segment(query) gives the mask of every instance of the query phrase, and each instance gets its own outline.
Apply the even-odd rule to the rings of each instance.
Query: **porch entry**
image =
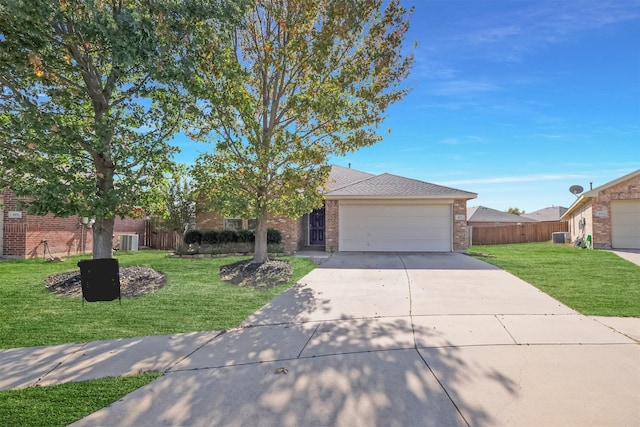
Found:
[[[325,246],[325,207],[318,209],[314,210],[311,214],[308,215],[309,221],[309,246]]]

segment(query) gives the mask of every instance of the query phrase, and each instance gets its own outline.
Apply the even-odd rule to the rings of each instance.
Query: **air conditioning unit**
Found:
[[[138,234],[124,234],[119,236],[119,250],[126,251],[138,251]]]
[[[553,243],[569,243],[570,239],[570,233],[566,232],[553,232],[552,235],[552,239]]]

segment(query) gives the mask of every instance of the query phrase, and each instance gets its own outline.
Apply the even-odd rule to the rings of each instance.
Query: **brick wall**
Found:
[[[17,202],[21,199],[5,189],[3,194],[5,208],[3,212],[3,234],[2,243],[4,256],[14,258],[22,258],[45,257],[45,250],[47,256],[66,256],[84,253],[92,254],[92,230],[81,223],[80,217],[76,216],[65,218],[56,217],[50,214],[44,216],[28,215],[25,211],[21,211],[21,218],[9,218],[9,211],[18,211]],[[139,234],[139,242],[144,242],[145,224],[145,219],[121,218],[117,217],[115,221],[114,234]]]
[[[52,215],[40,216],[26,215],[27,221],[27,226],[25,236],[25,251],[24,255],[26,258],[41,257],[45,257],[45,248],[46,250],[46,256],[65,256],[92,252],[92,231],[82,224],[77,216],[65,218],[57,218]]]
[[[213,212],[202,212],[198,211],[196,214],[196,230],[224,230],[224,217]]]
[[[292,253],[298,250],[300,237],[302,232],[301,225],[301,221],[298,219],[293,219],[282,216],[274,216],[276,217],[269,218],[267,222],[268,228],[278,229],[282,234],[282,243],[287,253]]]
[[[325,200],[325,250],[328,252],[335,252],[339,250],[339,200]]]
[[[276,216],[268,219],[267,224],[268,228],[276,229],[282,233],[282,243],[287,253],[292,253],[299,249],[302,239],[302,224],[300,219],[292,219],[282,216]],[[214,212],[203,212],[201,211],[196,213],[196,229],[201,231],[210,230],[224,230],[224,217]],[[243,219],[243,229],[247,229],[247,220]]]
[[[599,248],[608,249],[612,247],[612,223],[611,202],[615,200],[623,200],[640,199],[640,176],[635,177],[599,192],[598,197],[592,200],[593,215],[591,216],[593,223],[593,248]]]
[[[144,245],[146,237],[145,219],[141,218],[135,218],[127,217],[123,218],[117,217],[116,216],[114,226],[114,237],[113,242],[114,248],[118,243],[118,236],[125,234],[138,234],[138,243],[139,247]]]
[[[467,224],[466,217],[467,213],[466,210],[467,200],[454,200],[453,207],[453,250],[458,252],[467,250],[468,244]],[[457,216],[462,219],[456,219]]]
[[[3,255],[7,257],[16,257],[20,258],[24,257],[26,241],[27,219],[25,213],[22,211],[22,218],[9,218],[9,212],[13,211],[17,211],[17,206],[18,198],[12,193],[7,190],[3,190],[3,198],[5,208],[3,212]]]

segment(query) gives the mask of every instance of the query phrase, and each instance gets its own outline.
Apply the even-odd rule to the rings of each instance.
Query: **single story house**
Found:
[[[467,214],[467,222],[470,227],[497,227],[507,225],[513,225],[532,222],[537,222],[537,220],[497,210],[482,206],[468,207]]]
[[[529,213],[525,213],[519,216],[526,218],[532,219],[541,222],[560,222],[561,218],[568,209],[568,208],[560,206],[553,206],[545,208]]]
[[[0,191],[0,256],[7,258],[24,258],[45,257],[45,251],[47,256],[67,256],[88,253],[92,253],[92,232],[88,218],[82,218],[75,216],[64,218],[54,216],[50,214],[42,216],[30,215],[25,211],[18,209],[17,205],[20,198],[6,189]],[[143,244],[145,237],[145,219],[123,218],[116,217],[114,229],[115,238],[113,245],[117,244],[118,236],[124,234],[138,235],[139,245]]]
[[[569,230],[572,242],[581,237],[588,241],[590,236],[594,248],[608,249],[612,248],[625,249],[640,249],[640,169],[583,193],[569,208],[561,218],[569,222]]]
[[[324,192],[325,206],[297,219],[278,217],[268,218],[268,227],[280,230],[283,236],[283,244],[287,253],[305,249],[320,249],[328,252],[345,251],[440,252],[465,251],[467,247],[466,208],[467,200],[475,198],[478,194],[390,174],[377,175],[333,165]],[[251,219],[225,218],[213,212],[198,212],[196,216],[198,230],[209,230],[249,228],[253,225]]]

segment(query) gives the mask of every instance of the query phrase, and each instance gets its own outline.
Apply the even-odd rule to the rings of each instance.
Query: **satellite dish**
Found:
[[[583,187],[579,185],[572,185],[569,189],[570,192],[576,196],[577,196],[584,191]]]

